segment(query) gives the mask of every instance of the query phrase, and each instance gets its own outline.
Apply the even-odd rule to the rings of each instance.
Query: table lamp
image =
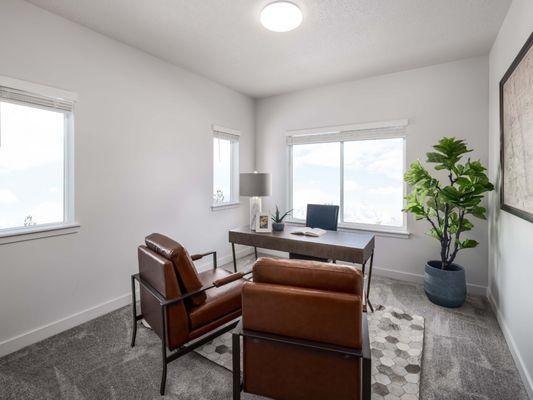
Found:
[[[261,212],[261,196],[269,196],[271,193],[271,175],[268,173],[259,173],[256,171],[252,173],[241,173],[240,176],[239,192],[240,196],[250,197],[250,229],[255,231],[257,214]]]

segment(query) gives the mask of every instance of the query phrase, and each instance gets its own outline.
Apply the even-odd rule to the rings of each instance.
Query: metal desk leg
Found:
[[[237,272],[237,263],[235,249],[235,245],[232,241],[232,250],[233,260],[234,272]]]
[[[366,295],[367,304],[369,305],[371,311],[374,312],[374,309],[369,299],[370,283],[371,285],[372,270],[373,264],[374,252],[373,250],[370,259],[370,261],[368,275],[368,279]]]
[[[257,247],[254,247],[255,258],[257,261],[258,257]]]

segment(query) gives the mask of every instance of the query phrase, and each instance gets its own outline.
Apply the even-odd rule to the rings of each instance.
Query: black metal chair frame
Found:
[[[137,322],[145,317],[141,314],[137,315],[136,292],[135,280],[152,296],[158,301],[161,310],[162,328],[162,336],[161,340],[162,352],[162,363],[163,367],[160,388],[160,394],[164,396],[165,392],[167,371],[167,365],[171,362],[205,344],[217,337],[237,327],[238,321],[230,322],[220,328],[191,341],[186,345],[180,347],[170,354],[167,355],[167,329],[168,325],[167,318],[167,307],[176,304],[196,295],[216,287],[214,284],[206,285],[194,292],[188,293],[176,298],[171,299],[167,299],[148,282],[146,281],[138,273],[131,275],[132,305],[133,328],[132,330],[131,347],[135,346],[136,335],[137,331]],[[202,254],[202,256],[213,254],[214,262],[214,269],[217,269],[216,252]],[[243,277],[251,273],[251,270],[243,274]]]
[[[363,338],[362,345],[362,349],[356,349],[307,340],[297,339],[279,335],[263,333],[249,330],[242,329],[242,321],[238,321],[237,325],[232,334],[232,358],[233,380],[233,400],[240,400],[243,389],[243,383],[241,377],[240,354],[241,348],[240,337],[263,340],[280,343],[322,351],[335,353],[350,357],[362,358],[362,400],[371,400],[371,355],[367,317],[364,313],[362,319],[362,332]]]

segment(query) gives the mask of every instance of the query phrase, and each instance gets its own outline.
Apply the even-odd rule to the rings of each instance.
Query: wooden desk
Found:
[[[259,233],[250,230],[248,226],[236,228],[229,231],[229,241],[232,245],[234,271],[237,272],[237,264],[235,252],[235,244],[245,245],[254,247],[280,251],[353,263],[361,264],[364,276],[367,262],[369,262],[367,286],[366,291],[366,301],[373,312],[373,308],[369,300],[369,294],[372,271],[375,239],[373,234],[338,231],[328,231],[320,237],[310,237],[290,234],[301,227],[286,225],[284,232]],[[257,259],[257,250],[254,251]]]

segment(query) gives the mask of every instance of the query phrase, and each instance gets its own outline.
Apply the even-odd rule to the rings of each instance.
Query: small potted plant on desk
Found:
[[[271,217],[273,223],[272,226],[273,231],[280,232],[284,230],[284,224],[283,220],[292,212],[292,209],[286,212],[282,215],[281,214],[277,205],[276,204],[276,209],[275,213]]]
[[[459,163],[463,156],[473,150],[467,148],[465,141],[446,137],[433,146],[436,151],[427,153],[427,162],[436,164],[434,168],[438,171],[445,171],[447,176],[444,183],[434,177],[417,161],[413,162],[403,179],[412,187],[412,192],[406,196],[407,205],[403,211],[413,213],[417,220],[426,219],[432,227],[427,234],[440,242],[440,260],[428,261],[425,266],[424,287],[427,296],[433,303],[447,307],[460,307],[466,299],[466,281],[464,268],[454,262],[460,250],[477,247],[478,241],[469,238],[461,239],[463,233],[472,230],[474,224],[466,217],[471,215],[477,218],[486,219],[486,209],[480,205],[486,192],[492,191],[494,187],[485,173],[486,169],[480,162],[468,160],[463,164]]]

